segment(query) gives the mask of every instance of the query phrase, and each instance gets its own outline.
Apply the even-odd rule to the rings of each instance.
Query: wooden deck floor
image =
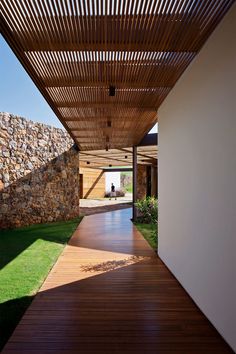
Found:
[[[230,349],[194,304],[190,298],[142,237],[130,221],[130,209],[122,210],[85,217],[46,280],[40,291],[20,322],[13,335],[3,350],[4,354],[17,353],[42,354],[79,353],[86,354],[97,353],[101,354],[152,353],[160,354],[165,353],[189,354],[232,353]]]

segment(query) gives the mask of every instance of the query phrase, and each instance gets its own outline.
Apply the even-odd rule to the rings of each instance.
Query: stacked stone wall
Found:
[[[133,177],[131,172],[129,173],[121,173],[120,180],[121,186],[122,188],[126,188],[128,186],[132,185],[133,180],[132,182]]]
[[[137,168],[137,199],[141,200],[145,198],[146,198],[147,192],[147,169],[146,165],[138,165]]]
[[[23,118],[6,113],[0,113],[0,228],[16,227],[36,223],[49,222],[57,220],[69,219],[79,214],[79,154],[73,147],[73,141],[65,130],[56,128],[43,124],[30,121]]]

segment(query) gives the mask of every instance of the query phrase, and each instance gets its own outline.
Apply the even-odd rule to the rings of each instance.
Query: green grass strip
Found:
[[[155,224],[136,223],[135,223],[134,223],[137,228],[142,234],[147,241],[154,250],[157,250],[157,225]]]
[[[0,231],[0,350],[6,342],[27,308],[48,274],[50,270],[58,258],[66,244],[81,220],[80,217],[70,221],[57,222],[48,224],[39,224],[12,230],[8,230]]]

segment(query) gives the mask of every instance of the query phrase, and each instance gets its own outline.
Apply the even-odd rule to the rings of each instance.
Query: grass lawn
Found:
[[[153,224],[135,223],[135,225],[142,234],[146,240],[147,240],[151,247],[155,250],[157,250],[157,226]]]
[[[70,221],[57,222],[48,224],[39,224],[17,229],[0,231],[0,350],[6,342],[35,295],[69,239],[81,220],[80,217]]]

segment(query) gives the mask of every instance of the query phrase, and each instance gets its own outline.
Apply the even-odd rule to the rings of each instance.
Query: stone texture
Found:
[[[39,123],[35,123],[26,119],[6,113],[0,113],[0,215],[0,228],[16,227],[36,223],[49,222],[57,220],[69,219],[79,214],[79,153],[72,147],[73,141],[65,130],[52,127]]]
[[[121,187],[125,189],[127,186],[132,185],[132,174],[131,171],[128,175],[128,173],[125,174],[121,173],[120,179]]]
[[[141,200],[145,198],[147,193],[147,169],[145,165],[138,165],[137,168],[137,199]]]

